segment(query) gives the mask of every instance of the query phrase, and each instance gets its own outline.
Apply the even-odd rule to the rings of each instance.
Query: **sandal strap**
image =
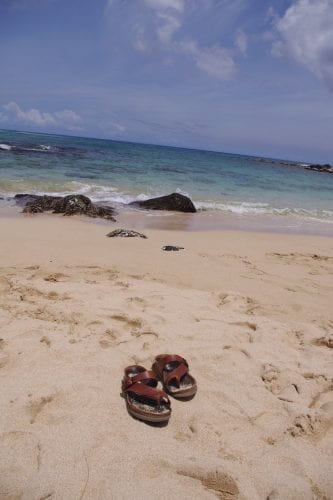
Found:
[[[125,377],[125,387],[126,389],[132,385],[137,384],[135,383],[141,382],[145,385],[156,387],[158,383],[158,380],[154,371],[148,370],[150,371],[146,370],[144,371],[139,373],[131,377],[129,376]]]
[[[177,386],[180,387],[180,382],[183,377],[187,374],[189,370],[187,365],[183,363],[180,363],[176,368],[169,373],[164,373],[164,384],[169,385],[172,380],[176,380]]]
[[[159,403],[163,400],[165,400],[169,405],[169,399],[166,393],[163,391],[150,386],[144,384],[140,382],[137,382],[124,390],[128,393],[133,393],[138,396],[141,396],[149,398],[159,402]]]
[[[164,370],[165,365],[176,361],[180,363],[185,364],[188,368],[188,364],[186,360],[182,357],[178,355],[172,354],[171,355],[167,355],[163,357],[158,359],[157,362],[161,369]]]

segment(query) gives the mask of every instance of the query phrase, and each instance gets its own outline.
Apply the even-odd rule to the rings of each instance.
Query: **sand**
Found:
[[[242,232],[195,232],[144,230],[149,239],[112,239],[104,237],[117,224],[97,224],[63,217],[42,215],[0,219],[0,405],[0,499],[168,499],[176,496],[182,499],[333,499],[333,411],[332,360],[333,238]],[[188,403],[172,399],[172,415],[167,426],[157,428],[129,417],[120,390],[124,367],[134,363],[150,367],[156,354],[163,353],[179,353],[187,359],[198,384],[197,395]],[[161,247],[166,244],[182,245],[186,249],[179,252],[162,252]]]

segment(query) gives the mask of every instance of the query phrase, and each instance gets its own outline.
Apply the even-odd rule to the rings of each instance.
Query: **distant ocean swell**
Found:
[[[8,144],[4,143],[0,143],[0,150],[5,151],[16,153],[34,152],[43,153],[58,153],[60,149],[54,148],[50,146],[42,144],[34,145],[23,147]]]

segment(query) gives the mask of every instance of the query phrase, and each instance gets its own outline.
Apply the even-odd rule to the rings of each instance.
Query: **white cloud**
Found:
[[[230,48],[223,47],[218,44],[207,45],[203,39],[201,31],[197,39],[195,30],[190,29],[193,15],[198,24],[201,10],[205,9],[206,20],[209,13],[215,15],[216,2],[223,2],[223,7],[227,8],[228,0],[143,0],[133,3],[129,0],[121,4],[125,10],[121,14],[126,20],[128,28],[127,34],[132,30],[134,36],[131,43],[132,48],[140,53],[162,54],[159,61],[163,64],[172,66],[176,59],[186,58],[200,70],[212,77],[222,80],[227,80],[233,77],[237,71],[234,57],[237,52],[246,55],[247,45],[247,35],[241,30],[236,31],[234,40]],[[118,0],[108,0],[106,13],[110,20],[116,19]],[[243,4],[244,0],[237,0],[237,3]]]
[[[235,42],[235,44],[238,49],[244,56],[246,55],[248,42],[247,35],[240,29],[238,29],[236,33]]]
[[[307,68],[326,82],[329,88],[333,90],[333,0],[296,0],[287,10],[282,17],[275,19],[275,25],[279,38],[274,43],[272,47],[272,54],[279,57],[288,56]]]
[[[161,23],[157,29],[157,34],[162,44],[167,45],[171,43],[173,36],[175,31],[181,27],[181,23],[178,17],[169,14],[163,13],[158,14],[158,18]]]
[[[10,122],[28,124],[42,128],[53,127],[58,127],[70,130],[81,130],[82,119],[78,114],[71,110],[64,110],[51,113],[47,112],[43,112],[33,108],[29,110],[25,111],[20,108],[17,103],[11,102],[2,106],[5,112],[1,113],[0,118],[2,122]]]
[[[185,0],[144,0],[144,1],[148,6],[153,8],[157,10],[160,10],[173,9],[179,12],[182,12],[184,8],[185,4]]]
[[[197,42],[193,40],[177,42],[173,41],[174,33],[182,27],[182,15],[185,8],[186,0],[144,0],[147,6],[154,8],[158,12],[156,13],[158,22],[157,35],[162,45],[166,48],[172,49],[173,53],[182,53],[191,56],[198,68],[211,76],[225,80],[232,78],[235,73],[236,67],[230,50],[218,45],[206,47],[200,47]],[[236,45],[244,55],[247,47],[247,39],[245,34],[240,29],[237,33]]]
[[[126,131],[126,128],[122,125],[118,123],[111,121],[106,124],[109,129],[119,132],[121,132],[121,133]]]
[[[145,39],[145,29],[141,26],[137,26],[136,29],[136,38],[134,41],[133,45],[134,49],[138,51],[139,52],[144,52],[148,49],[148,45]]]
[[[155,11],[157,23],[156,33],[162,45],[170,45],[174,34],[182,25],[181,16],[185,6],[185,0],[144,0],[144,3]]]
[[[198,68],[210,75],[223,80],[231,79],[235,74],[236,70],[236,66],[231,54],[230,50],[227,49],[218,45],[202,48],[198,46],[196,42],[191,41],[189,42],[182,42],[178,45],[183,52],[192,56]]]

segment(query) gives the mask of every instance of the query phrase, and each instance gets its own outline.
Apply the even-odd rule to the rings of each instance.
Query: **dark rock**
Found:
[[[43,196],[27,194],[19,194],[14,197],[20,205],[24,204],[23,213],[40,213],[46,211],[51,211],[54,213],[61,213],[66,216],[70,216],[75,214],[84,215],[95,218],[98,217],[115,221],[113,215],[116,213],[112,207],[96,205],[87,197],[83,195],[69,195],[64,197],[56,196],[51,196],[45,195]]]
[[[87,215],[94,218],[102,218],[114,221],[116,221],[114,217],[115,213],[116,213],[114,209],[111,207],[107,206],[103,206],[92,204],[92,205],[89,210],[86,214]]]
[[[333,173],[333,166],[332,166],[329,164],[322,164],[324,165],[318,164],[310,164],[312,165],[307,165],[304,167],[305,169],[319,172],[332,173]]]
[[[170,245],[166,245],[162,247],[162,250],[167,251],[178,251],[184,249],[184,247],[174,246]]]
[[[16,194],[14,197],[15,200],[17,204],[21,206],[25,206],[27,203],[35,201],[40,198],[40,196],[31,194],[24,193],[22,194]]]
[[[29,195],[31,196],[24,198],[28,200],[25,204],[23,211],[25,213],[37,213],[45,211],[53,210],[57,207],[57,203],[63,198],[59,197],[50,196],[46,195],[42,196],[34,195]]]
[[[69,216],[76,214],[87,214],[91,209],[93,205],[90,199],[83,195],[69,195],[55,201],[54,206],[50,209],[54,209],[54,213],[62,213]]]
[[[24,207],[23,212],[24,213],[28,213],[32,214],[37,213],[43,213],[44,210],[41,207],[41,206],[36,203],[29,203]]]
[[[172,194],[156,198],[150,199],[143,201],[138,201],[132,202],[128,205],[136,206],[148,209],[157,210],[164,210],[173,211],[188,212],[192,213],[196,212],[196,209],[190,198],[178,193],[172,193]]]
[[[40,197],[38,195],[34,195],[26,193],[17,193],[19,194],[15,194],[14,199],[18,199],[27,198],[36,198]]]
[[[122,229],[117,229],[111,232],[106,235],[108,237],[140,237],[146,239],[148,238],[143,234],[132,230]]]

